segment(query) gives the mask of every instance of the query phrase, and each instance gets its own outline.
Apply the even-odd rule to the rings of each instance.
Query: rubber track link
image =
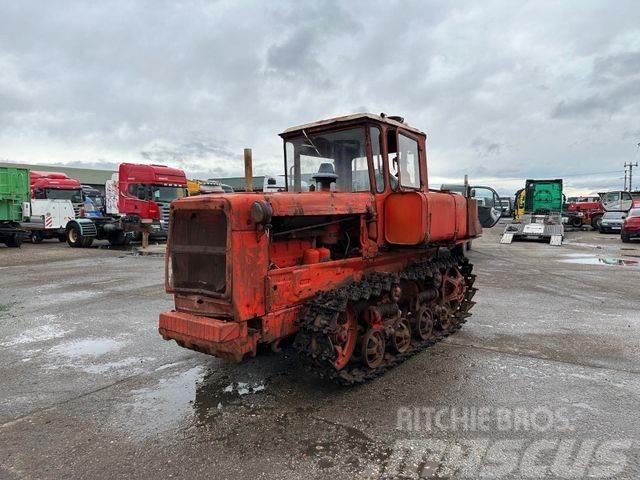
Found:
[[[414,355],[423,351],[461,328],[470,315],[469,310],[476,304],[472,300],[477,290],[473,285],[476,277],[471,273],[473,267],[466,257],[459,255],[442,255],[429,261],[413,264],[403,271],[395,273],[373,273],[365,275],[362,280],[334,290],[319,293],[315,298],[306,302],[297,321],[300,329],[295,340],[294,347],[309,369],[322,377],[344,385],[352,385],[366,382],[380,376]],[[349,364],[340,370],[336,370],[333,364],[335,352],[329,336],[335,332],[337,319],[350,302],[368,301],[389,293],[394,285],[399,284],[401,280],[429,281],[436,271],[458,266],[465,280],[466,288],[465,296],[456,311],[452,313],[451,327],[447,330],[438,332],[434,339],[424,341],[412,339],[410,348],[402,354],[385,353],[385,362],[373,370],[357,364]]]

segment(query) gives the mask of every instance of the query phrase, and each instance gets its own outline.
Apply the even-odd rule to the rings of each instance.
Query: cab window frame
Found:
[[[386,166],[387,160],[385,141],[386,130],[380,124],[374,123],[370,123],[366,125],[366,130],[368,147],[369,166],[371,190],[371,194],[382,194],[386,192],[389,182],[387,179],[387,170]],[[378,146],[378,154],[380,158],[380,174],[381,182],[378,181],[376,174],[378,173],[374,157],[374,148],[373,150],[374,141],[376,141]],[[372,134],[373,129],[377,131],[377,137],[375,140]]]
[[[422,191],[425,187],[424,177],[426,172],[423,171],[425,162],[423,160],[424,150],[421,146],[420,137],[402,128],[395,128],[395,135],[396,149],[394,158],[398,158],[397,167],[397,176],[392,173],[392,169],[394,168],[393,161],[389,159],[389,180],[393,175],[396,179],[396,186],[391,190],[398,192],[405,190],[414,191]],[[402,174],[400,166],[399,148],[400,142],[400,135],[415,142],[418,157],[417,161],[418,169],[417,173],[418,177],[418,186],[406,185],[402,184]],[[390,158],[390,152],[387,151],[387,158]]]

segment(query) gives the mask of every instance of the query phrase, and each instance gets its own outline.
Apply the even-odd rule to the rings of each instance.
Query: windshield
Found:
[[[90,196],[91,199],[95,205],[95,206],[100,207],[104,206],[103,196]]]
[[[629,211],[629,213],[628,217],[640,217],[640,208],[634,208]]]
[[[82,191],[79,189],[75,190],[55,189],[46,189],[46,198],[51,199],[69,200],[73,203],[82,203]]]
[[[307,134],[303,131],[302,135],[286,141],[286,163],[290,190],[299,191],[319,189],[334,190],[344,192],[370,191],[369,172],[365,144],[365,130],[361,127],[344,130],[313,134]]]
[[[85,192],[85,197],[91,200],[93,204],[97,207],[102,207],[104,204],[102,195],[93,193],[89,194]]]
[[[163,202],[170,202],[176,199],[184,197],[187,195],[187,189],[184,187],[158,186],[153,186],[153,200]]]
[[[620,219],[626,216],[626,213],[624,212],[606,212],[603,217],[603,218],[608,219]]]

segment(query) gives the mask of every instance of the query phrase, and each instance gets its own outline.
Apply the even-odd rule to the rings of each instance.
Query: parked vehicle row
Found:
[[[127,243],[136,235],[154,234],[166,237],[168,229],[170,202],[187,195],[186,176],[182,170],[159,165],[143,165],[124,163],[119,166],[119,170],[105,185],[105,196],[97,189],[84,185],[62,173],[34,171],[18,168],[0,168],[0,241],[11,247],[19,247],[25,238],[30,238],[33,243],[39,243],[48,238],[58,238],[61,242],[66,240],[71,247],[89,247],[95,239],[106,239],[113,245],[122,245]]]

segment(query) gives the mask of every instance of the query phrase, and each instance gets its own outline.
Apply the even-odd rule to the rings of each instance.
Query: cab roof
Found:
[[[408,124],[400,122],[383,114],[379,115],[368,113],[358,113],[354,114],[322,120],[306,124],[290,127],[280,134],[281,137],[290,136],[290,134],[304,130],[309,130],[324,127],[328,127],[345,123],[355,123],[360,120],[371,120],[376,122],[383,123],[395,127],[399,127],[417,134],[424,135],[426,134],[419,129],[409,126]]]

